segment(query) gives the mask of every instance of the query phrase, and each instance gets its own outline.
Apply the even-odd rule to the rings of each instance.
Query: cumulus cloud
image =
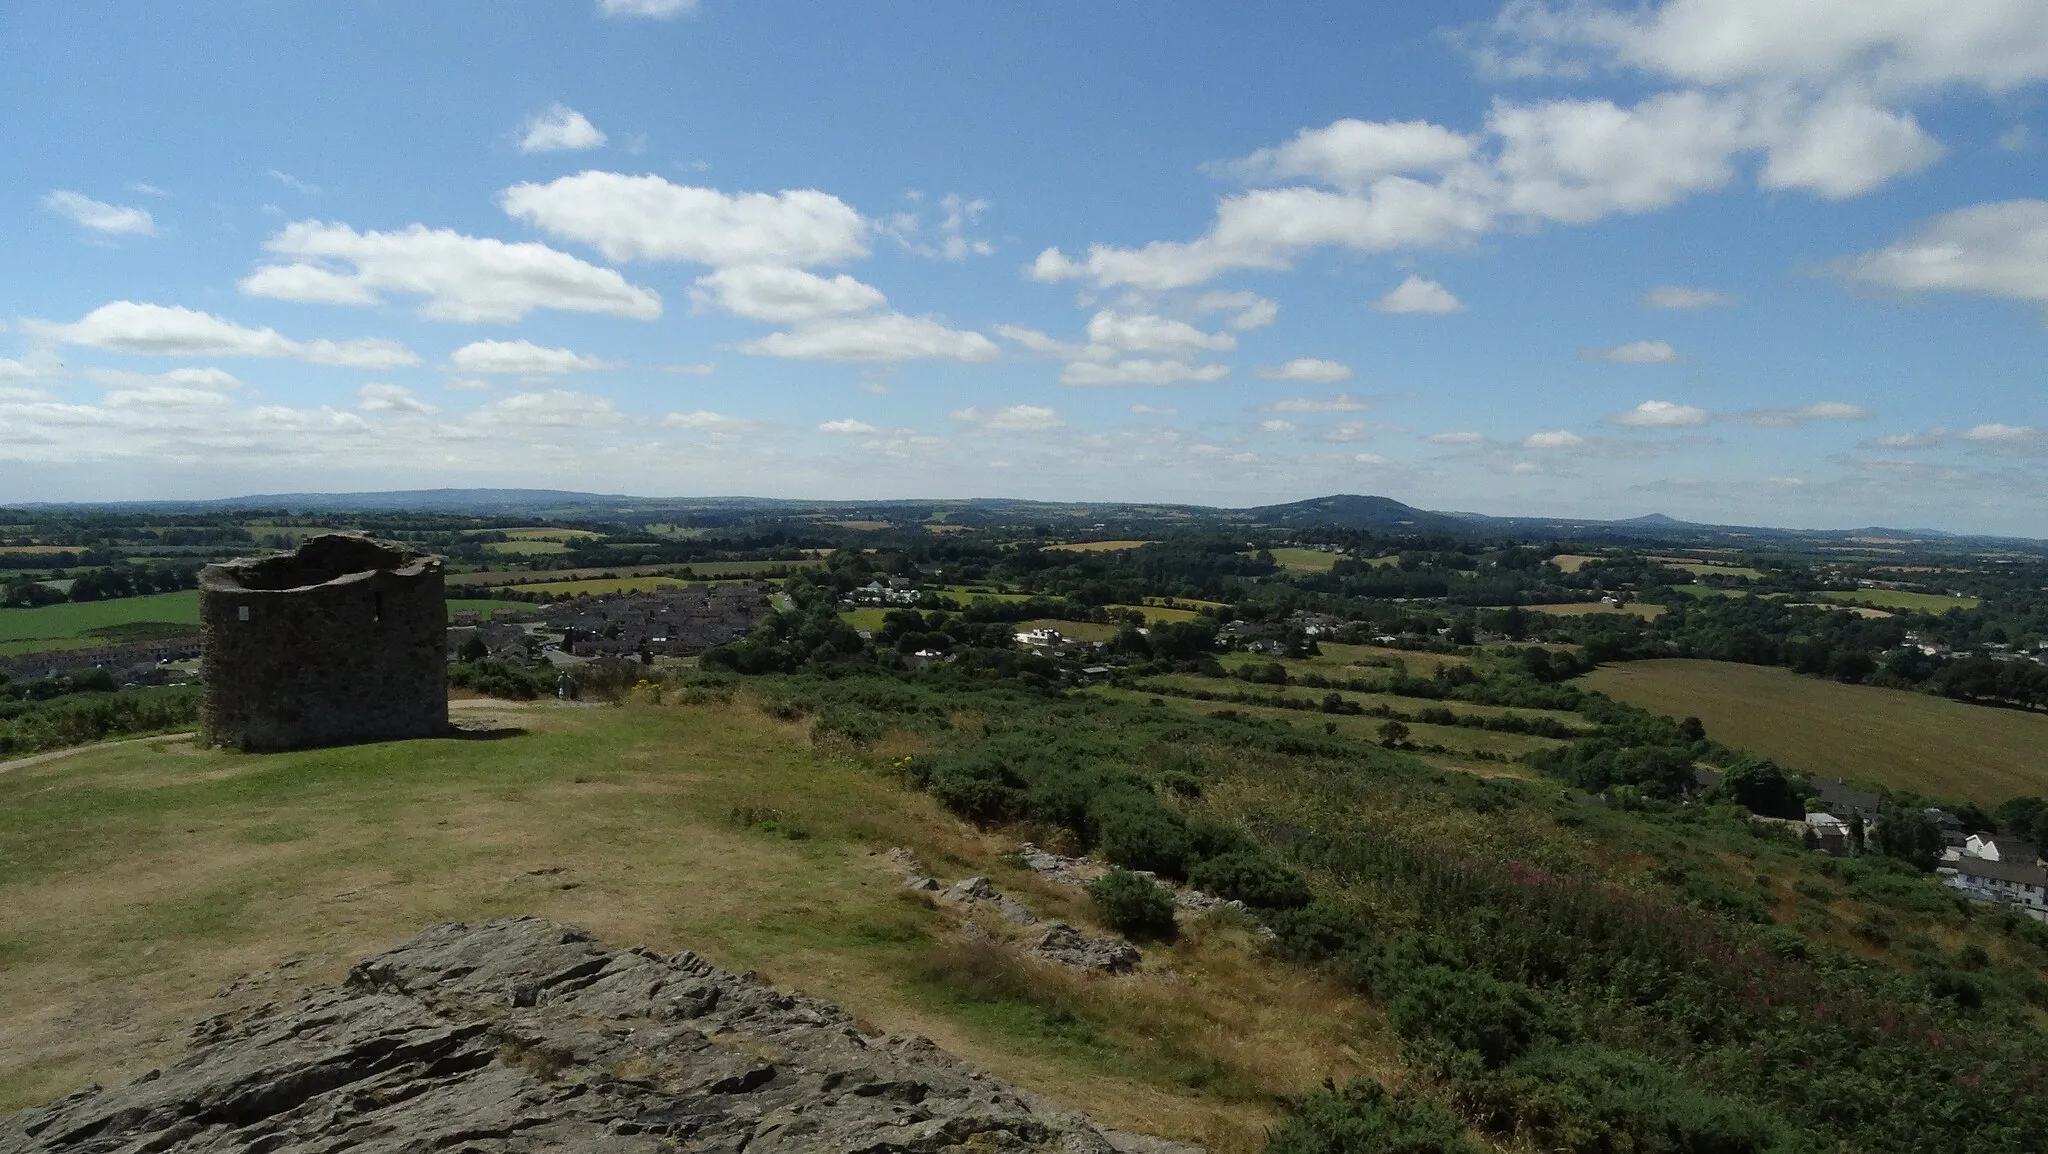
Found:
[[[1522,441],[1523,448],[1547,450],[1575,448],[1584,444],[1584,438],[1568,430],[1556,430],[1532,433]]]
[[[1115,353],[1129,352],[1158,354],[1175,357],[1191,356],[1210,351],[1228,351],[1236,348],[1237,340],[1228,333],[1207,333],[1185,322],[1157,315],[1100,310],[1091,317],[1086,330],[1090,346]]]
[[[1589,348],[1581,351],[1581,359],[1628,364],[1659,364],[1674,363],[1680,359],[1674,347],[1662,340],[1643,340],[1617,346]]]
[[[1929,220],[1909,236],[1889,246],[1838,263],[1833,270],[1851,280],[1907,292],[1934,291],[1958,292],[2048,304],[2048,200],[2021,199],[1970,206]]]
[[[621,417],[612,401],[606,398],[559,389],[542,392],[522,392],[512,394],[479,408],[470,417],[471,423],[490,428],[521,428],[531,430],[550,430],[600,427],[616,423]]]
[[[717,372],[718,366],[715,362],[699,362],[665,365],[662,371],[686,375],[710,375]]]
[[[139,355],[194,358],[209,357],[266,357],[373,370],[417,365],[420,357],[400,343],[379,339],[297,341],[268,328],[255,329],[237,325],[211,314],[178,307],[120,300],[98,307],[74,324],[32,323],[31,332],[65,344]]]
[[[2032,443],[2040,439],[2041,434],[2035,428],[1999,423],[1989,423],[1972,426],[1961,434],[1964,440],[1980,444],[2007,446]]]
[[[602,146],[607,141],[607,135],[597,128],[581,113],[561,103],[556,103],[527,119],[522,126],[519,150],[528,154],[567,150],[587,150]]]
[[[236,390],[242,387],[242,382],[230,373],[214,367],[186,367],[159,373],[143,373],[94,367],[85,370],[86,377],[95,383],[111,389],[116,388],[172,387],[223,392]]]
[[[1647,290],[1640,300],[1644,307],[1668,310],[1692,310],[1733,306],[1740,303],[1740,297],[1715,290],[1674,285],[1660,285]]]
[[[1614,424],[1632,427],[1684,427],[1706,425],[1711,418],[1706,411],[1694,406],[1665,401],[1652,400],[1643,402],[1631,410],[1612,418]]]
[[[1856,421],[1870,419],[1873,415],[1870,410],[1856,405],[1840,402],[1818,402],[1792,408],[1762,408],[1731,414],[1728,419],[1744,423],[1769,427],[1789,427],[1817,421]]]
[[[1172,416],[1178,413],[1177,407],[1157,407],[1144,404],[1133,404],[1130,408],[1131,414],[1143,416]]]
[[[566,348],[547,348],[525,340],[506,341],[486,340],[464,345],[450,354],[449,365],[457,371],[485,375],[512,375],[533,376],[606,369],[614,366],[598,357],[580,354]]]
[[[1204,294],[1196,299],[1193,306],[1196,312],[1203,314],[1228,311],[1231,315],[1226,322],[1230,328],[1239,331],[1247,331],[1269,326],[1276,320],[1279,306],[1276,302],[1249,292],[1214,292]]]
[[[597,8],[600,14],[607,17],[636,17],[658,19],[670,19],[694,13],[700,0],[598,0]]]
[[[1297,427],[1294,423],[1280,418],[1272,418],[1260,422],[1259,427],[1262,431],[1270,433],[1286,433],[1295,431]]]
[[[883,431],[878,427],[852,418],[843,418],[822,423],[817,427],[820,432],[838,435],[867,435],[878,434]]]
[[[933,318],[889,313],[865,316],[825,319],[742,343],[738,351],[752,355],[809,360],[864,362],[889,362],[922,359],[980,362],[996,359],[1000,354],[995,344],[980,333],[953,329]]]
[[[1276,366],[1263,366],[1255,369],[1255,375],[1264,380],[1327,384],[1339,383],[1350,379],[1353,371],[1342,363],[1329,360],[1313,358],[1297,358]]]
[[[1427,435],[1423,439],[1431,443],[1447,445],[1473,445],[1485,443],[1486,437],[1478,432],[1467,431],[1447,431]]]
[[[373,382],[363,385],[358,391],[361,409],[372,412],[399,412],[420,415],[429,415],[439,412],[438,408],[420,399],[409,389],[394,384]]]
[[[1438,282],[1411,274],[1397,286],[1376,300],[1372,307],[1379,311],[1394,314],[1445,315],[1463,311],[1465,306],[1448,290]]]
[[[929,239],[919,211],[896,213],[877,226],[909,251],[928,258],[959,262],[971,256],[991,255],[996,249],[990,241],[970,236],[969,231],[990,207],[990,202],[984,199],[971,199],[949,192],[939,201],[940,217],[935,238]],[[912,193],[912,200],[922,201],[921,195]]]
[[[1050,408],[1018,404],[1002,408],[989,410],[976,407],[953,411],[950,415],[952,419],[972,426],[979,432],[1011,432],[1032,433],[1050,431],[1064,426],[1064,421]]]
[[[105,235],[128,235],[151,236],[155,234],[155,223],[152,215],[144,209],[109,204],[70,190],[55,190],[46,195],[42,202],[46,209],[71,220],[82,228]]]
[[[2019,153],[2029,151],[2033,146],[2032,132],[2027,124],[2016,124],[1999,135],[1996,140],[1997,145],[2001,150],[2011,153]]]
[[[727,194],[715,189],[674,184],[658,176],[589,171],[543,184],[520,183],[499,194],[503,211],[555,237],[591,245],[611,260],[686,261],[714,266],[753,265],[802,267],[837,263],[867,255],[868,222],[839,198],[817,190]]]
[[[363,305],[378,303],[380,291],[424,296],[420,316],[439,321],[507,323],[542,308],[652,319],[661,315],[661,299],[653,291],[629,284],[617,271],[596,266],[537,242],[512,243],[417,225],[401,231],[359,233],[346,224],[307,221],[290,224],[264,244],[266,250],[295,263],[262,267],[239,283],[247,295],[304,302]]]
[[[689,412],[670,412],[663,417],[661,423],[663,427],[701,431],[716,435],[735,435],[746,431],[752,427],[753,422],[707,410],[696,410]]]
[[[1175,360],[1125,359],[1108,363],[1077,361],[1066,366],[1059,378],[1061,384],[1076,386],[1149,385],[1171,385],[1187,383],[1207,383],[1220,380],[1228,375],[1229,366],[1212,364],[1198,366]]]
[[[723,268],[698,279],[691,297],[701,305],[713,306],[743,317],[773,323],[800,323],[830,316],[870,311],[887,304],[884,293],[843,273],[829,279],[801,269],[783,266],[748,265]]]
[[[1242,159],[1208,166],[1213,173],[1240,178],[1250,183],[1275,183],[1304,179],[1341,188],[1360,189],[1385,176],[1446,170],[1470,159],[1478,143],[1472,138],[1425,121],[1381,122],[1342,119],[1322,128],[1305,128],[1283,145],[1259,150]]]

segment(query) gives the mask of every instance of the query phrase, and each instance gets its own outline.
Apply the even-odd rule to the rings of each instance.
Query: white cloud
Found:
[[[1349,443],[1369,439],[1371,427],[1364,421],[1343,421],[1324,431],[1318,439],[1326,442],[1337,443]]]
[[[42,202],[45,208],[69,219],[83,228],[103,234],[151,236],[155,234],[155,223],[151,213],[139,208],[111,205],[69,190],[55,190],[46,195]]]
[[[1259,427],[1262,431],[1270,433],[1286,433],[1295,431],[1297,427],[1294,423],[1278,418],[1273,418],[1260,422]]]
[[[1656,95],[1629,109],[1605,100],[1559,100],[1530,105],[1496,104],[1487,117],[1488,130],[1504,142],[1496,167],[1505,184],[1505,205],[1513,213],[1570,223],[1587,223],[1615,213],[1641,213],[1664,208],[1692,194],[1720,189],[1734,177],[1730,157],[1746,143],[1743,115],[1727,103],[1697,92]]]
[[[773,323],[799,323],[836,315],[864,312],[886,305],[884,293],[843,273],[830,279],[793,267],[745,265],[722,268],[697,280],[692,296],[698,303],[718,307],[741,317]]]
[[[1209,351],[1228,351],[1236,348],[1237,340],[1227,333],[1207,333],[1185,322],[1157,315],[1100,310],[1090,318],[1086,330],[1090,345],[1098,350],[1097,357],[1127,352],[1160,354],[1171,357],[1186,357]]]
[[[1613,347],[1590,348],[1581,351],[1581,359],[1628,364],[1659,364],[1674,363],[1680,359],[1675,349],[1667,342],[1660,340],[1642,340]]]
[[[1584,444],[1584,438],[1568,430],[1554,430],[1534,433],[1525,438],[1522,444],[1524,448],[1549,450],[1574,448]]]
[[[703,431],[715,435],[734,435],[745,431],[752,427],[752,422],[706,410],[698,410],[690,412],[670,412],[663,417],[661,424],[665,427]]]
[[[1766,163],[1757,180],[1763,188],[1803,188],[1829,199],[1844,199],[1864,194],[1894,178],[1921,171],[1939,159],[1945,149],[1922,129],[1910,113],[1892,112],[1849,97],[1835,97],[1795,116],[1789,125],[1773,133]]]
[[[1303,128],[1293,139],[1277,147],[1258,150],[1241,160],[1209,166],[1214,171],[1256,183],[1277,183],[1301,178],[1346,189],[1361,189],[1388,175],[1445,170],[1466,161],[1474,154],[1475,140],[1429,122],[1369,122],[1344,118],[1322,128]]]
[[[851,418],[843,418],[822,423],[817,427],[820,432],[839,435],[869,435],[882,433],[881,429],[873,425]]]
[[[994,343],[980,333],[952,329],[932,318],[890,313],[868,316],[823,320],[740,344],[739,351],[752,355],[810,360],[887,362],[920,359],[937,359],[976,362],[994,360],[1000,353]]]
[[[557,237],[590,244],[612,260],[687,261],[721,267],[732,265],[805,266],[836,263],[867,255],[868,222],[839,198],[817,190],[729,194],[714,189],[673,184],[658,176],[588,171],[545,184],[521,183],[500,193],[499,204],[508,214]]]
[[[2038,432],[2031,427],[2010,425],[2001,423],[1990,423],[1973,426],[1961,435],[1966,440],[1979,443],[2002,445],[2010,445],[2030,442],[2038,438]]]
[[[154,374],[101,368],[89,368],[84,371],[88,379],[109,389],[120,388],[132,389],[163,386],[224,392],[242,388],[242,382],[227,371],[211,367],[187,367]]]
[[[1143,416],[1175,416],[1178,412],[1176,407],[1158,407],[1142,404],[1135,404],[1129,407],[1132,414]]]
[[[598,0],[598,12],[605,17],[639,17],[657,19],[669,19],[694,13],[700,0]]]
[[[2048,304],[2048,200],[2023,199],[1974,205],[1926,221],[1914,234],[1889,246],[1836,264],[1835,272],[1851,279],[1902,291],[1954,291]]]
[[[525,340],[506,341],[487,340],[470,343],[455,350],[449,357],[450,366],[460,372],[487,375],[548,375],[576,371],[590,371],[616,367],[598,357],[580,354],[566,348],[547,348]]]
[[[0,358],[0,383],[19,382],[35,379],[47,374],[40,368],[22,360]]]
[[[897,213],[876,226],[909,251],[928,258],[959,262],[971,255],[982,256],[991,255],[996,247],[988,241],[967,235],[991,205],[986,199],[971,199],[949,192],[940,201],[941,216],[936,243],[925,241],[921,215],[915,211]],[[913,193],[911,199],[921,202],[921,195]]]
[[[523,392],[512,394],[479,408],[470,417],[471,423],[490,428],[522,428],[530,430],[545,430],[600,427],[616,423],[621,417],[613,402],[606,398],[564,390],[556,389],[543,392]]]
[[[2016,124],[2000,134],[1996,140],[1997,146],[2004,151],[2014,153],[2030,151],[2033,146],[2032,132],[2027,124]]]
[[[673,364],[665,366],[663,371],[686,375],[710,375],[716,373],[718,367],[715,362]]]
[[[135,182],[126,186],[128,190],[140,194],[160,198],[165,198],[171,195],[159,187],[143,182]]]
[[[175,357],[265,357],[374,370],[419,364],[418,356],[398,342],[378,339],[296,341],[267,328],[248,329],[207,313],[182,308],[121,300],[102,305],[73,324],[34,323],[31,330],[66,344],[140,355]]]
[[[607,141],[607,135],[597,128],[581,113],[561,103],[556,103],[524,121],[518,147],[521,152],[529,154],[554,151],[595,149]]]
[[[1450,445],[1472,445],[1484,443],[1486,439],[1483,434],[1470,431],[1448,431],[1427,435],[1423,439],[1432,443]]]
[[[1233,315],[1227,319],[1228,326],[1234,330],[1247,331],[1269,326],[1276,320],[1279,307],[1276,302],[1249,292],[1211,292],[1198,297],[1194,303],[1195,311],[1202,314],[1230,311]]]
[[[277,182],[303,195],[317,195],[322,191],[320,186],[304,181],[288,173],[275,169],[271,169],[268,174]]]
[[[1740,297],[1714,290],[1673,285],[1660,285],[1647,290],[1641,298],[1642,306],[1670,310],[1690,310],[1733,306],[1740,303]]]
[[[1354,454],[1353,460],[1355,463],[1376,466],[1381,466],[1389,464],[1388,459],[1377,454],[1365,453]]]
[[[382,290],[426,297],[419,314],[429,320],[468,322],[512,322],[539,308],[653,319],[661,314],[661,299],[653,291],[629,284],[620,274],[535,242],[509,243],[416,224],[402,231],[360,233],[344,224],[307,221],[290,224],[264,244],[268,251],[298,263],[262,267],[239,283],[248,295],[313,303],[374,304]]]
[[[446,381],[444,387],[451,390],[460,391],[487,391],[492,387],[490,382],[486,379],[474,377],[456,377]]]
[[[1448,290],[1437,282],[1411,274],[1397,286],[1377,299],[1372,307],[1379,311],[1394,314],[1445,315],[1463,311],[1465,306]]]
[[[1369,411],[1370,405],[1368,400],[1345,393],[1339,393],[1329,397],[1319,398],[1295,398],[1282,400],[1263,406],[1262,411],[1297,413],[1351,412]]]
[[[107,407],[121,409],[204,409],[230,406],[232,400],[220,392],[206,389],[156,385],[136,388],[115,389],[108,392],[101,402]]]
[[[1335,361],[1313,358],[1297,358],[1276,366],[1255,368],[1255,375],[1264,380],[1327,384],[1339,383],[1351,379],[1352,371],[1348,366]]]
[[[1789,427],[1816,421],[1868,420],[1874,415],[1869,410],[1860,406],[1839,402],[1818,402],[1798,407],[1754,409],[1730,415],[1727,419],[1767,427]]]
[[[393,384],[372,382],[364,385],[358,390],[361,409],[372,412],[400,412],[418,415],[429,415],[439,412],[438,408],[420,399],[409,389]]]
[[[1652,400],[1643,402],[1628,412],[1612,418],[1614,424],[1632,427],[1685,427],[1705,425],[1711,419],[1706,411],[1694,406],[1665,401]]]
[[[1888,91],[1932,90],[1955,84],[1999,92],[2048,78],[2048,9],[2033,0],[1974,0],[1962,6],[1940,0],[1810,0],[1667,0],[1624,10],[1584,2],[1554,6],[1532,0],[1510,0],[1494,25],[1496,58],[1512,71],[1564,71],[1609,61],[1688,83],[1721,86],[1829,85],[1848,81]]]
[[[1018,404],[999,409],[989,410],[970,408],[954,411],[949,415],[956,421],[975,426],[979,432],[1043,432],[1063,427],[1065,422],[1050,408]]]
[[[1059,378],[1061,384],[1076,386],[1147,385],[1170,385],[1193,382],[1206,383],[1217,381],[1228,375],[1229,367],[1224,365],[1194,365],[1172,360],[1127,359],[1105,364],[1088,361],[1077,361],[1066,366]]]

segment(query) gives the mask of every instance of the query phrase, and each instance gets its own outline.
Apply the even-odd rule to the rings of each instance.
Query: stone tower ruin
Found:
[[[203,680],[202,730],[208,742],[252,751],[444,735],[449,729],[446,682],[446,621],[443,558],[418,553],[401,544],[348,535],[322,535],[306,539],[294,553],[208,565],[200,576]]]

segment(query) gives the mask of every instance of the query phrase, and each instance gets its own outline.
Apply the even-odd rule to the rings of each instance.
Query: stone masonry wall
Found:
[[[444,735],[448,730],[446,679],[446,609],[441,558],[414,556],[401,546],[346,537],[311,537],[295,555],[209,566],[201,578],[202,675],[206,684],[201,723],[208,742],[252,751]],[[300,581],[313,582],[280,588],[261,587]]]

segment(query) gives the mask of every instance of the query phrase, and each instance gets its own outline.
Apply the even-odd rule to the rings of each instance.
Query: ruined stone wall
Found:
[[[443,735],[448,731],[446,676],[446,609],[441,558],[417,556],[399,545],[341,536],[311,537],[296,554],[210,566],[201,575],[202,675],[206,684],[201,726],[209,742],[253,751]]]

